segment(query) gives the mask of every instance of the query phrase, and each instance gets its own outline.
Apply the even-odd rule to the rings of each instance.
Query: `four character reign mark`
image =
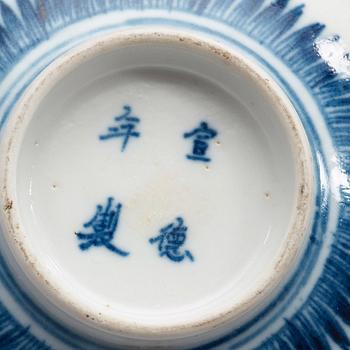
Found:
[[[127,257],[130,253],[121,249],[114,242],[122,209],[122,203],[114,203],[114,197],[108,197],[106,205],[97,204],[95,214],[90,220],[83,224],[84,232],[77,232],[75,233],[79,242],[80,249],[85,251],[93,247],[104,247],[114,253],[122,257]],[[165,257],[174,262],[180,263],[186,258],[192,262],[195,260],[192,254],[189,250],[180,250],[186,241],[188,228],[185,224],[183,217],[177,217],[174,222],[168,224],[161,228],[158,235],[149,239],[149,243],[153,245],[157,244],[158,252],[160,257]],[[133,114],[132,107],[128,105],[124,105],[122,114],[114,118],[116,124],[108,129],[107,133],[100,135],[99,139],[103,141],[115,138],[122,138],[121,152],[124,152],[131,138],[139,138],[141,134],[137,129],[140,119]],[[190,131],[183,134],[184,139],[193,139],[192,153],[186,155],[187,160],[206,162],[212,161],[207,155],[209,145],[209,141],[217,136],[217,131],[209,126],[207,122],[201,121],[199,126]]]

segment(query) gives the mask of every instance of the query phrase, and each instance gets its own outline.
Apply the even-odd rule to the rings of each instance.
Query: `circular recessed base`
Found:
[[[38,280],[39,286],[32,294],[37,301],[47,297],[46,309],[51,302],[67,314],[60,319],[68,325],[82,318],[87,325],[83,333],[91,326],[103,338],[106,331],[132,338],[180,337],[199,333],[225,321],[237,322],[263,306],[288,276],[303,245],[311,198],[311,181],[308,147],[294,111],[277,87],[268,82],[263,74],[234,55],[206,42],[167,33],[150,33],[138,34],[127,32],[99,40],[67,54],[49,67],[27,91],[12,118],[17,120],[9,126],[7,150],[9,156],[4,176],[7,187],[6,198],[11,201],[8,243],[28,278]]]

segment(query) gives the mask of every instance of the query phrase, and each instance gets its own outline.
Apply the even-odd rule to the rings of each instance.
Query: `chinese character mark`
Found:
[[[190,252],[191,251],[186,250],[183,253],[179,251],[180,247],[184,245],[188,228],[184,225],[184,221],[181,217],[177,217],[175,222],[168,225],[160,229],[160,234],[156,237],[149,239],[150,244],[158,243],[158,249],[160,257],[166,256],[171,260],[175,262],[181,262],[186,256],[189,260],[194,261],[194,258]]]
[[[208,142],[211,139],[215,138],[217,134],[217,131],[209,127],[207,122],[201,122],[199,127],[196,128],[191,131],[184,134],[184,138],[194,138],[193,143],[192,154],[187,154],[187,158],[191,160],[198,161],[209,162],[211,159],[206,156],[206,153],[209,147]]]
[[[109,133],[98,136],[100,140],[107,140],[113,138],[122,137],[123,141],[121,149],[122,153],[124,151],[131,137],[135,137],[136,138],[140,137],[140,133],[135,130],[137,125],[141,120],[137,117],[132,115],[132,109],[128,104],[123,106],[124,111],[121,115],[114,118],[117,123],[117,126],[107,128]]]
[[[93,231],[90,233],[76,232],[77,239],[85,242],[79,244],[80,250],[86,250],[93,246],[103,246],[115,253],[124,257],[130,254],[122,250],[115,246],[111,242],[114,237],[117,227],[122,206],[119,202],[117,205],[113,206],[113,198],[109,196],[106,206],[104,207],[101,205],[97,205],[96,209],[96,213],[92,219],[84,224],[83,226],[86,230],[90,228]]]

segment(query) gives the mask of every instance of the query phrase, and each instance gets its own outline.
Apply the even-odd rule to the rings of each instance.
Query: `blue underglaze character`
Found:
[[[89,228],[93,231],[90,233],[86,233],[80,232],[76,233],[77,239],[85,242],[79,244],[80,250],[86,250],[93,246],[103,246],[115,253],[119,255],[124,257],[130,254],[122,250],[112,244],[111,242],[113,239],[117,228],[122,205],[118,202],[114,207],[113,203],[114,199],[110,196],[105,207],[101,205],[97,205],[96,210],[94,217],[83,225],[84,228],[89,229]]]
[[[192,154],[187,154],[187,158],[191,160],[198,161],[209,162],[211,159],[205,156],[209,146],[208,141],[216,137],[217,131],[209,127],[207,122],[201,122],[199,127],[194,129],[191,131],[184,134],[184,138],[193,138],[193,145]]]
[[[187,228],[184,224],[184,220],[180,217],[177,217],[175,223],[172,223],[160,229],[160,234],[156,237],[149,239],[150,244],[158,243],[158,249],[160,257],[166,256],[171,260],[175,262],[179,262],[183,261],[185,257],[194,262],[194,258],[191,253],[187,250],[183,253],[179,251],[179,248],[184,245],[186,238]]]
[[[119,116],[115,117],[115,121],[117,122],[117,126],[109,127],[107,134],[99,135],[99,139],[103,141],[112,138],[122,137],[123,141],[121,149],[122,153],[124,151],[127,145],[130,138],[133,137],[137,138],[140,137],[140,133],[135,130],[140,120],[137,116],[132,116],[132,108],[128,105],[123,106],[124,112]]]

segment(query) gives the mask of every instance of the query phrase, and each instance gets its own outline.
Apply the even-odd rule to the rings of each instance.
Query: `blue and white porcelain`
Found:
[[[153,0],[0,0],[0,199],[2,208],[0,216],[0,349],[350,349],[349,206],[350,62],[347,50],[350,3],[340,0],[331,4],[310,0],[305,5],[291,0]]]

